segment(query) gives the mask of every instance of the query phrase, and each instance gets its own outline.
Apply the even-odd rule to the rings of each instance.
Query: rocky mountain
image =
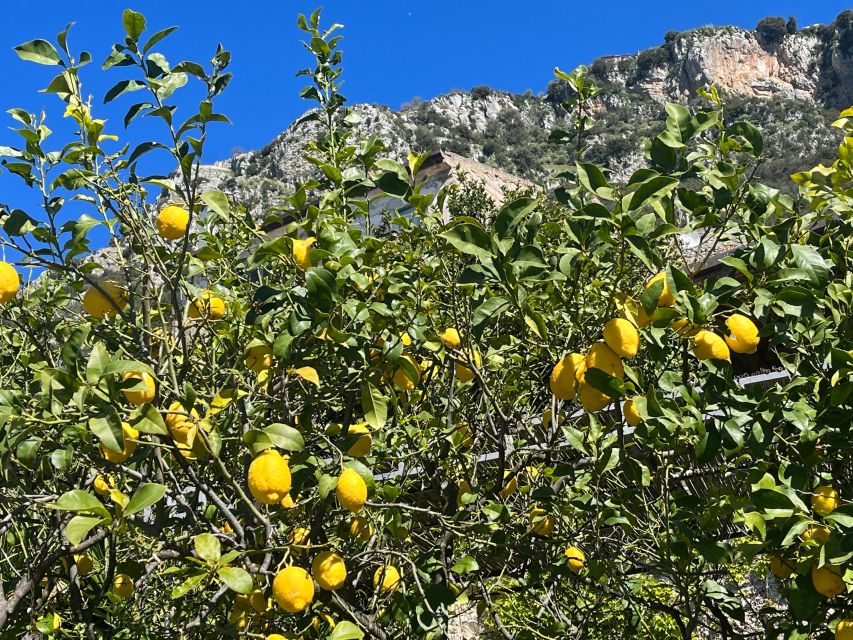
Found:
[[[683,32],[667,32],[663,45],[631,55],[606,56],[591,63],[590,74],[603,89],[596,124],[591,133],[588,159],[608,166],[620,178],[629,175],[642,161],[644,140],[662,129],[664,101],[694,103],[697,89],[713,83],[725,97],[729,118],[745,118],[762,128],[769,160],[760,167],[759,176],[772,185],[793,192],[788,176],[794,171],[833,159],[839,135],[830,125],[840,109],[853,105],[853,11],[842,12],[830,25],[814,25],[798,30],[793,20],[766,17],[753,31],[734,27],[703,27]],[[427,101],[417,99],[397,110],[385,106],[361,104],[352,107],[360,117],[359,133],[379,135],[399,157],[411,147],[418,150],[445,149],[539,182],[549,175],[549,167],[566,161],[564,148],[548,143],[548,133],[562,116],[561,104],[569,89],[560,81],[553,81],[541,95],[505,93],[482,86],[468,91],[454,91]],[[301,158],[301,147],[311,134],[310,127],[296,122],[263,149],[239,154],[204,168],[210,186],[232,193],[254,211],[274,209],[294,183],[310,175],[310,168]]]

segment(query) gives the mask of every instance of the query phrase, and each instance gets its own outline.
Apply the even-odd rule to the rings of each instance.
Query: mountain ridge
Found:
[[[749,120],[764,131],[769,161],[762,166],[758,175],[774,187],[794,191],[786,177],[793,171],[833,158],[839,136],[830,126],[837,112],[853,102],[853,11],[843,11],[830,25],[812,25],[801,30],[779,18],[764,18],[754,31],[733,26],[701,27],[682,32],[667,32],[663,44],[632,55],[602,56],[591,63],[588,74],[602,87],[596,125],[589,134],[589,160],[605,165],[618,177],[625,178],[643,161],[643,140],[658,132],[665,116],[664,102],[694,103],[697,88],[713,84],[725,98],[729,116]],[[542,94],[516,94],[480,86],[469,91],[455,90],[425,101],[416,99],[399,109],[372,104],[349,105],[358,118],[357,134],[377,136],[387,144],[393,157],[404,157],[408,150],[447,150],[535,181],[542,181],[549,175],[549,166],[566,161],[564,148],[548,143],[548,133],[563,116],[560,104],[567,96],[565,83],[553,80]],[[313,127],[298,120],[260,150],[241,153],[204,167],[203,175],[208,187],[227,191],[255,213],[278,208],[293,185],[312,176],[312,168],[300,157],[303,144],[312,137]]]

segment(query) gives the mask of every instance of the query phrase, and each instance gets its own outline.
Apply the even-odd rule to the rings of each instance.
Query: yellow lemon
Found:
[[[267,635],[265,640],[289,640],[284,636],[280,634],[275,633]]]
[[[310,251],[311,245],[317,240],[313,236],[305,239],[293,239],[293,259],[302,271],[307,271],[312,265],[310,257]]]
[[[4,262],[0,262],[0,303],[6,303],[12,300],[17,294],[20,287],[20,278],[14,267],[8,263]]]
[[[835,629],[835,640],[853,640],[853,619],[847,618],[848,619],[843,619],[838,622]]]
[[[290,538],[290,544],[298,546],[306,546],[309,540],[310,534],[310,529],[303,527],[295,527],[291,533]]]
[[[373,577],[373,582],[374,588],[379,590],[383,594],[397,589],[400,582],[400,574],[396,567],[388,565],[377,569]]]
[[[469,382],[475,378],[475,371],[458,360],[455,364],[455,374],[458,380],[463,383]],[[478,370],[481,365],[481,357],[478,351],[474,350],[468,351],[468,361],[472,361]]]
[[[122,422],[122,426],[124,441],[124,445],[122,451],[116,452],[106,447],[101,443],[100,448],[102,456],[108,461],[119,464],[124,462],[132,455],[136,448],[139,435],[138,431],[125,422]]]
[[[611,401],[610,397],[594,388],[586,382],[580,382],[578,395],[581,404],[585,411],[590,413],[598,411],[608,406]]]
[[[399,335],[402,344],[407,347],[411,345],[412,343],[412,339],[410,335],[406,332],[404,332]]]
[[[119,285],[110,281],[106,281],[99,283],[103,293],[94,287],[90,287],[83,296],[83,307],[86,313],[95,318],[109,318],[114,316],[127,305],[128,299],[127,291]]]
[[[801,537],[804,542],[806,542],[813,539],[822,545],[828,542],[830,535],[830,531],[826,526],[820,525],[812,525],[802,533]]]
[[[673,306],[675,302],[674,296],[670,292],[667,281],[665,272],[660,272],[655,275],[647,282],[646,287],[647,289],[656,283],[662,281],[663,283],[663,288],[659,297],[657,304],[658,307],[666,307]]]
[[[168,411],[164,416],[164,421],[175,443],[179,453],[189,460],[194,460],[195,456],[192,450],[197,433],[197,424],[199,420],[199,414],[194,408],[188,417],[183,406],[180,402],[176,401],[169,406]]]
[[[553,533],[555,522],[553,515],[549,514],[542,508],[534,508],[530,513],[529,519],[533,532],[544,537],[550,537]]]
[[[354,435],[358,436],[354,442],[347,451],[348,455],[355,457],[362,457],[366,456],[370,453],[372,445],[372,437],[366,423],[360,423],[349,426],[348,435]]]
[[[248,474],[248,484],[251,494],[259,502],[266,504],[275,504],[280,502],[289,492],[291,485],[291,474],[287,461],[277,450],[269,448],[265,450],[255,457],[249,467]]]
[[[189,213],[184,209],[175,205],[170,205],[161,210],[158,215],[156,221],[157,230],[160,236],[168,240],[175,240],[181,238],[185,235],[189,221]]]
[[[98,474],[95,479],[93,483],[93,487],[96,492],[100,495],[108,495],[110,492],[110,488],[109,484],[102,474]]]
[[[781,579],[787,579],[792,575],[796,568],[794,561],[789,559],[784,559],[777,555],[771,556],[770,569],[774,576]]]
[[[456,501],[457,508],[462,509],[465,505],[462,497],[466,494],[472,494],[472,489],[470,485],[467,480],[463,479],[458,482]]]
[[[349,528],[349,535],[354,539],[363,542],[365,542],[369,540],[373,533],[373,527],[365,518],[358,516],[352,518]]]
[[[458,349],[461,345],[461,338],[456,328],[450,327],[443,332],[439,336],[444,346],[450,349]]]
[[[586,557],[582,550],[575,546],[571,546],[566,549],[565,554],[567,561],[567,565],[570,571],[574,573],[579,573],[585,566]]]
[[[132,380],[136,381],[136,386],[142,386],[142,389],[126,388],[122,390],[128,402],[136,406],[152,402],[156,394],[156,384],[154,379],[148,372],[132,371],[126,371],[122,377],[122,381]]]
[[[815,488],[811,501],[812,507],[814,511],[822,515],[827,515],[836,509],[839,504],[838,492],[833,487],[822,485]]]
[[[93,563],[89,555],[85,553],[74,554],[74,559],[79,575],[87,575],[93,570]]]
[[[572,353],[565,356],[559,361],[555,365],[551,373],[550,380],[550,388],[552,393],[560,400],[570,400],[575,396],[577,381],[577,376],[578,368],[584,360],[584,356],[578,353]]]
[[[700,327],[689,322],[688,318],[678,318],[672,322],[671,327],[679,336],[683,338],[695,336],[700,330]]]
[[[122,573],[115,575],[113,582],[113,591],[120,599],[128,599],[133,595],[134,589],[134,582],[131,577]]]
[[[312,563],[312,575],[320,587],[325,590],[337,590],[344,584],[347,574],[346,566],[343,558],[335,552],[327,551],[317,554]]]
[[[624,378],[624,369],[620,357],[606,344],[602,342],[595,342],[590,348],[586,358],[586,369],[595,368],[602,370],[612,376],[620,379]]]
[[[693,353],[698,359],[703,361],[709,359],[724,360],[730,362],[731,358],[729,348],[721,337],[711,331],[705,330],[701,330],[693,337],[694,343]]]
[[[505,483],[499,494],[502,498],[506,498],[512,495],[517,489],[518,484],[517,481],[517,474],[515,474],[509,481]],[[508,470],[504,472],[504,480],[512,473]]]
[[[188,314],[191,319],[204,319],[217,320],[223,318],[225,314],[225,303],[223,299],[210,290],[205,290],[189,305]]]
[[[821,567],[814,567],[812,570],[812,580],[815,590],[826,597],[833,597],[838,595],[845,591],[846,585],[841,575],[842,571],[841,567],[830,565],[825,565]]]
[[[344,469],[339,478],[336,489],[336,494],[340,504],[343,508],[357,514],[362,508],[367,499],[367,487],[365,482],[359,474],[352,469]]]
[[[259,373],[270,368],[272,363],[272,352],[269,346],[264,344],[260,344],[250,347],[246,352],[244,362],[247,367],[254,372]]]
[[[235,598],[235,607],[240,610],[244,611],[253,610],[258,613],[265,613],[268,608],[268,601],[262,589],[256,587],[248,594],[238,594]]]
[[[314,583],[306,570],[300,567],[291,566],[283,569],[276,574],[273,583],[273,595],[279,607],[289,613],[297,613],[302,611],[310,605],[314,597]]]
[[[403,391],[412,391],[420,381],[420,367],[414,358],[408,354],[402,354],[401,358],[409,363],[414,371],[413,373],[401,367],[394,372],[393,381],[396,387]],[[411,376],[414,375],[414,380]]]
[[[639,347],[639,334],[635,326],[627,320],[620,318],[613,318],[606,323],[603,330],[603,336],[606,344],[617,356],[625,358],[632,358],[637,354]]]
[[[725,322],[730,334],[724,336],[725,342],[731,350],[737,353],[748,354],[752,354],[756,352],[760,339],[758,335],[758,329],[754,323],[747,317],[737,313],[730,316]]]
[[[628,398],[623,405],[623,415],[627,424],[634,427],[638,426],[641,423],[642,419],[640,415],[635,400],[632,398]]]

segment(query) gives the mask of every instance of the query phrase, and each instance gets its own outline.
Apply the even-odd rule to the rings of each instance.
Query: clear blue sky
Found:
[[[801,27],[816,22],[828,23],[850,3],[842,0],[727,0],[680,2],[669,0],[600,0],[592,3],[569,0],[329,0],[324,4],[323,23],[344,23],[345,94],[351,102],[382,103],[396,108],[416,96],[426,99],[455,88],[469,89],[478,84],[515,92],[544,91],[555,65],[568,70],[607,54],[632,53],[662,43],[665,31],[728,23],[751,29],[764,15],[796,16]],[[106,132],[120,134],[124,145],[163,137],[155,119],[140,119],[125,133],[121,120],[135,96],[125,96],[108,105],[100,104],[107,89],[125,76],[125,69],[99,70],[113,43],[122,41],[121,13],[128,6],[147,15],[148,33],[177,24],[180,29],[156,47],[174,64],[185,58],[208,61],[219,41],[232,52],[234,80],[216,108],[230,117],[234,126],[220,125],[210,133],[205,160],[226,159],[233,151],[261,148],[305,110],[307,104],[297,96],[305,80],[294,78],[295,71],[311,63],[295,24],[297,12],[309,13],[318,5],[307,0],[209,0],[205,2],[174,0],[138,0],[132,3],[97,0],[79,2],[44,0],[40,2],[6,2],[0,27],[0,121],[10,107],[47,111],[53,149],[68,142],[72,122],[62,118],[63,107],[56,96],[38,93],[58,69],[20,61],[11,48],[39,36],[53,41],[69,21],[77,22],[69,37],[73,50],[89,50],[95,62],[84,70],[83,79],[87,92],[95,96],[95,116],[108,119]],[[35,194],[6,171],[0,177],[0,201],[40,217]],[[174,168],[167,155],[146,155],[139,169],[142,174],[166,174]],[[0,126],[0,145],[19,146],[17,135]],[[85,211],[84,203],[69,203],[64,218],[75,218]],[[101,231],[93,238],[96,247],[106,240]]]
[[[414,2],[409,0],[330,0],[324,3],[324,21],[344,23],[345,95],[352,101],[375,102],[397,107],[416,96],[428,98],[455,88],[469,89],[480,84],[516,92],[544,90],[555,64],[567,70],[605,54],[629,53],[661,43],[666,30],[681,30],[708,24],[733,24],[752,28],[763,15],[795,15],[801,25],[830,21],[851,3],[840,0],[798,1],[721,0],[698,2],[674,2],[670,0],[575,2],[568,0],[440,0]],[[294,72],[309,61],[294,21],[298,11],[309,12],[319,4],[302,0],[270,0],[187,2],[176,0],[138,0],[132,3],[106,1],[72,2],[50,0],[37,3],[5,2],[0,29],[0,75],[5,81],[0,97],[0,113],[15,105],[34,110],[46,107],[54,125],[61,114],[56,96],[35,93],[49,81],[53,69],[19,61],[11,47],[38,36],[52,38],[70,21],[76,21],[71,38],[72,47],[88,49],[99,64],[122,34],[121,12],[127,5],[147,15],[150,30],[178,24],[181,28],[159,47],[173,64],[186,57],[207,61],[218,41],[233,52],[234,79],[219,107],[235,124],[218,128],[211,137],[208,159],[226,158],[234,148],[251,149],[265,145],[303,111],[306,104],[296,96],[304,81],[294,78]],[[103,72],[93,63],[84,79],[98,101],[108,87],[123,76],[120,69]],[[101,112],[117,129],[132,98],[128,96]],[[0,144],[12,143],[14,136],[0,128]],[[147,131],[130,131],[132,141]]]

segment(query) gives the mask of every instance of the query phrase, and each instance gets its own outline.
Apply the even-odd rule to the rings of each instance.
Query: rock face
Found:
[[[838,137],[829,125],[837,112],[853,103],[853,11],[844,11],[831,25],[814,25],[794,33],[772,33],[729,27],[704,27],[680,33],[668,32],[665,44],[633,55],[607,56],[592,63],[589,74],[603,87],[597,125],[590,131],[588,160],[606,165],[620,178],[626,177],[643,162],[643,140],[662,129],[664,101],[695,102],[697,89],[713,84],[726,99],[729,117],[748,119],[764,131],[768,160],[759,170],[759,176],[773,186],[793,191],[787,176],[796,169],[833,159]],[[548,143],[548,133],[562,116],[560,104],[568,95],[567,87],[555,80],[542,95],[517,95],[476,86],[471,92],[455,91],[424,102],[417,99],[397,110],[384,106],[361,104],[352,107],[359,117],[358,133],[378,136],[389,146],[389,155],[402,159],[409,149],[449,151],[539,182],[551,173],[552,166],[568,161],[566,148]],[[229,192],[258,215],[280,205],[293,184],[311,175],[311,168],[301,159],[301,148],[312,134],[312,125],[296,122],[263,149],[239,154],[204,168],[204,176],[210,187]]]

